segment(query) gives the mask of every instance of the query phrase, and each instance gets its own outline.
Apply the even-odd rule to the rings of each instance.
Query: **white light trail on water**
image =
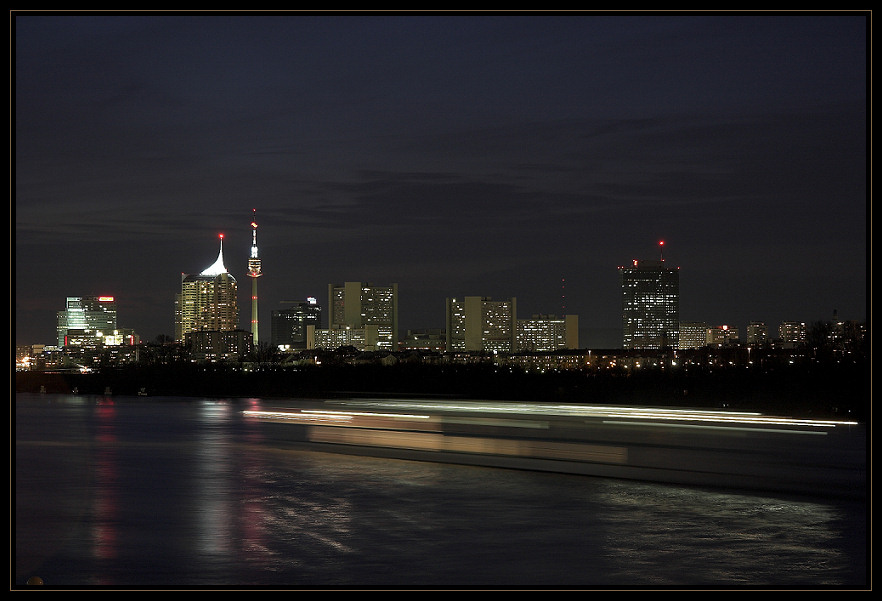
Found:
[[[490,403],[484,402],[458,403],[413,401],[359,400],[355,401],[335,401],[339,404],[349,404],[389,409],[411,409],[458,412],[501,413],[511,416],[536,414],[562,416],[691,421],[706,421],[755,425],[770,424],[827,428],[841,426],[853,426],[859,423],[854,421],[811,420],[777,416],[765,416],[757,412],[743,412],[716,410],[680,409],[578,405],[563,405],[523,403]]]

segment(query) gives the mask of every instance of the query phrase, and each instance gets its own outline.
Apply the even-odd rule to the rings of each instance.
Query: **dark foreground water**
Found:
[[[265,437],[260,424],[243,416],[242,410],[260,408],[260,400],[161,399],[18,394],[14,412],[13,588],[38,575],[48,587],[393,587],[724,587],[867,588],[867,514],[863,502],[764,496],[588,477],[331,454],[287,448]]]

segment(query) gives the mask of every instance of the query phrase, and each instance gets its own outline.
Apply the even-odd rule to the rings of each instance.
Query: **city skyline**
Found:
[[[13,16],[15,343],[44,343],[54,339],[54,317],[67,296],[110,294],[118,299],[119,323],[148,339],[173,333],[172,301],[180,272],[199,273],[219,232],[224,232],[226,266],[244,284],[252,239],[252,210],[260,212],[260,339],[269,339],[270,312],[284,301],[321,297],[329,282],[361,281],[400,284],[400,330],[443,327],[445,297],[473,295],[518,299],[519,316],[565,312],[579,315],[583,347],[621,343],[621,300],[617,266],[654,257],[663,238],[666,260],[681,267],[681,320],[736,324],[828,320],[836,310],[843,319],[866,321],[868,272],[867,121],[867,14],[533,15],[269,15],[261,17],[145,15],[34,15]]]
[[[634,337],[638,331],[627,325],[634,321],[644,321],[649,330],[640,334],[641,340],[650,330],[654,331],[667,325],[678,331],[683,325],[696,326],[701,323],[708,334],[707,342],[710,343],[709,330],[732,328],[737,343],[740,329],[745,324],[685,321],[677,319],[677,309],[671,314],[667,305],[679,306],[679,267],[667,267],[662,254],[658,260],[633,260],[633,265],[620,267],[620,292],[624,294],[622,301],[622,314],[623,322],[618,341],[605,345],[580,344],[576,346],[570,345],[565,348],[606,348],[643,349],[660,348],[667,344],[644,340],[638,343]],[[382,313],[390,311],[398,316],[398,283],[382,284],[367,282],[347,282],[343,284],[328,284],[327,304],[322,304],[314,297],[308,297],[302,301],[286,300],[270,310],[275,325],[275,314],[284,312],[283,307],[293,304],[314,306],[319,310],[328,312],[328,323],[323,323],[320,317],[315,327],[326,331],[341,328],[360,328],[367,314],[367,322],[376,324],[383,322],[388,326],[397,322],[397,317],[379,318]],[[232,287],[237,299],[235,276],[226,268],[223,252],[223,234],[219,234],[220,250],[215,262],[199,274],[181,274],[182,292],[175,294],[175,340],[182,341],[183,333],[206,329],[205,326],[182,329],[179,320],[187,321],[187,312],[184,308],[188,283],[192,286],[191,280],[201,281],[212,288],[207,296],[213,298],[208,303],[212,308],[202,308],[212,313],[211,324],[222,320],[227,327],[208,327],[208,331],[233,330],[247,331],[255,340],[255,319],[250,320],[248,328],[244,327],[237,302],[233,302],[231,311],[236,316],[233,321],[227,316],[228,310],[216,307],[217,301],[214,289],[219,278],[227,278],[233,282]],[[445,328],[436,328],[442,333],[446,332],[449,344],[452,332],[457,331],[457,326],[451,327],[452,303],[458,307],[466,303],[479,303],[472,308],[472,313],[483,313],[479,308],[482,304],[508,306],[511,329],[506,336],[514,346],[516,324],[536,318],[550,319],[572,317],[578,320],[578,313],[535,313],[531,315],[519,314],[516,308],[516,297],[501,299],[483,296],[464,295],[458,299],[446,297]],[[810,320],[788,319],[774,324],[759,320],[751,320],[744,329],[750,339],[751,327],[763,327],[764,339],[774,340],[777,336],[768,337],[768,330],[800,325],[807,330],[814,321],[831,321],[827,319]],[[112,296],[94,296],[90,297],[67,297],[66,307],[79,307],[84,298],[96,304],[112,304],[113,322],[112,330],[125,330],[137,336],[142,336],[138,331],[116,324],[116,298]],[[391,335],[396,342],[404,339],[405,333],[410,330],[419,331],[433,328],[409,328],[403,331],[392,326]],[[57,329],[59,340],[66,335],[61,326],[63,310],[57,313]],[[834,320],[857,322],[861,321],[842,318],[835,309],[832,316]],[[81,328],[94,327],[78,322],[71,327]],[[368,293],[370,297],[367,305],[362,305],[365,299],[361,296]],[[658,297],[664,289],[667,300],[661,301]],[[356,300],[343,302],[346,296],[351,296]],[[345,303],[348,318],[344,318],[343,309]],[[634,304],[638,296],[644,297],[641,302]],[[674,348],[688,348],[678,344],[674,344]],[[661,284],[672,276],[674,281]],[[396,350],[396,344],[392,344],[389,350]],[[506,353],[516,350],[513,345]],[[659,250],[665,242],[659,241]],[[635,288],[640,290],[635,297]],[[252,305],[255,298],[252,291]],[[231,327],[234,320],[237,327]],[[141,342],[151,342],[148,338]],[[670,274],[662,277],[660,273]]]

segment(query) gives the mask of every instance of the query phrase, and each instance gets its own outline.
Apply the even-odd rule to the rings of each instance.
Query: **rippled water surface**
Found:
[[[267,439],[258,424],[242,416],[242,410],[261,406],[259,400],[130,399],[49,395],[17,395],[15,411],[14,586],[39,575],[47,586],[104,586],[439,587],[443,586],[568,587],[768,586],[857,588],[866,586],[866,516],[863,504],[751,495],[597,478],[331,454],[287,448]]]

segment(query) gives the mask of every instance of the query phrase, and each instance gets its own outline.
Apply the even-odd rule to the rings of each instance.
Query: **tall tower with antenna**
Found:
[[[258,305],[257,278],[262,275],[261,268],[261,260],[259,257],[256,236],[257,229],[256,214],[256,209],[253,209],[253,215],[251,224],[252,232],[252,243],[250,255],[248,262],[248,271],[247,275],[252,279],[252,291],[251,302],[252,310],[251,329],[253,337],[253,343],[256,348],[258,344]]]

